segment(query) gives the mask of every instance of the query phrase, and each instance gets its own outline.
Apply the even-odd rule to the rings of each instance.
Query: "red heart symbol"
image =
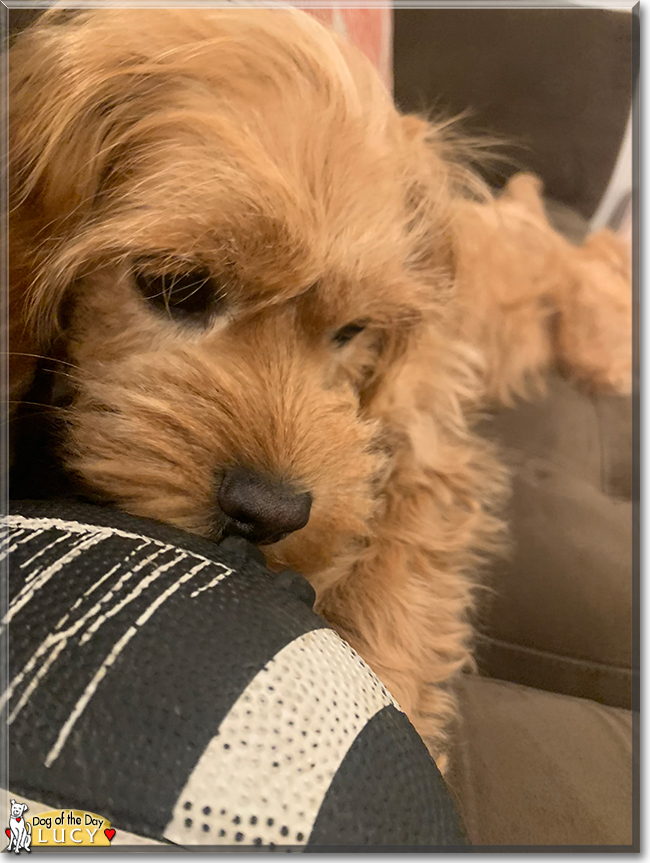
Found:
[[[21,820],[21,817],[17,817],[16,820],[18,822],[22,821]]]
[[[109,841],[111,841],[114,836],[116,832],[116,830],[112,828],[108,829],[105,829],[104,832]]]
[[[11,833],[11,832],[10,828],[6,828],[6,830],[5,831],[7,836],[10,837]]]

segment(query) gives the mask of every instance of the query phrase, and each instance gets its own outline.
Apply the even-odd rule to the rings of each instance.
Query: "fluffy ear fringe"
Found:
[[[377,516],[372,543],[355,560],[319,576],[319,609],[378,672],[431,748],[435,758],[444,758],[445,731],[456,710],[453,692],[435,685],[452,678],[460,669],[471,669],[472,628],[469,616],[478,587],[478,575],[487,562],[507,547],[505,526],[499,515],[508,494],[508,474],[498,461],[492,445],[475,435],[468,424],[468,413],[481,400],[481,358],[469,348],[448,338],[434,327],[417,337],[415,331],[378,380],[364,410],[390,431],[391,469],[379,498],[384,504]],[[346,579],[340,579],[341,568],[347,571]]]
[[[118,48],[110,43],[106,61],[89,63],[83,47],[89,40],[85,27],[92,29],[92,11],[52,9],[21,35],[11,50],[9,76],[9,117],[11,162],[10,269],[11,341],[15,352],[43,354],[60,331],[60,306],[87,253],[84,230],[93,231],[93,215],[105,194],[107,207],[111,205],[110,189],[119,181],[119,170],[128,170],[128,148],[132,130],[149,115],[183,97],[177,90],[185,86],[175,72],[135,56],[117,64]],[[410,167],[411,227],[414,237],[420,234],[419,259],[410,263],[435,288],[437,308],[454,279],[453,213],[448,203],[457,195],[484,200],[490,193],[468,164],[481,150],[450,122],[434,122],[406,116],[398,133],[412,150]],[[365,86],[372,101],[386,101],[373,88],[376,77],[360,70],[358,92],[353,92],[354,82],[343,83],[348,97],[361,98]],[[11,363],[12,392],[20,391],[28,378],[23,361]],[[311,40],[318,40],[325,31],[306,16],[299,17]],[[364,65],[347,47],[341,45],[338,65]],[[332,56],[331,36],[323,51]]]

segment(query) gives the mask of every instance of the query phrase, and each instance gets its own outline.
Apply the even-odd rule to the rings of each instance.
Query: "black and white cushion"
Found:
[[[11,791],[54,806],[72,807],[102,814],[117,828],[182,846],[275,847],[462,845],[463,833],[443,782],[428,752],[396,702],[357,654],[311,610],[311,587],[296,574],[271,575],[258,551],[242,541],[223,548],[171,528],[107,509],[62,502],[18,503],[4,520],[3,559],[9,561],[9,601],[0,625],[10,633],[10,671],[1,703],[9,726]]]

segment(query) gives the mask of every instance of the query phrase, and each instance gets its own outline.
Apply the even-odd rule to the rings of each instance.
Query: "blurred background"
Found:
[[[577,211],[594,229],[607,225],[625,231],[631,231],[632,149],[631,105],[638,78],[638,58],[633,55],[633,30],[637,20],[628,9],[598,9],[567,3],[564,8],[418,9],[397,8],[394,12],[394,93],[398,105],[405,111],[438,111],[453,115],[467,111],[466,127],[472,132],[496,134],[513,143],[502,149],[512,166],[489,177],[497,187],[518,167],[533,171],[544,180],[547,196]]]

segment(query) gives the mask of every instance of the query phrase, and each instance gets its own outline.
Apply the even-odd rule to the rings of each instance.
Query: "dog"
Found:
[[[31,825],[24,821],[24,813],[28,808],[27,804],[19,804],[13,798],[10,802],[11,806],[10,815],[10,840],[6,850],[9,851],[13,850],[18,855],[22,849],[31,852]]]
[[[10,52],[10,383],[12,404],[47,403],[57,431],[47,457],[90,496],[217,541],[234,533],[261,546],[271,568],[293,567],[309,578],[317,593],[316,608],[374,669],[406,712],[443,770],[455,713],[454,676],[472,665],[470,615],[482,568],[504,545],[503,505],[509,482],[496,450],[472,429],[485,406],[536,392],[553,364],[594,390],[630,390],[631,297],[629,263],[615,236],[605,231],[580,248],[559,237],[544,217],[539,181],[528,175],[516,176],[500,196],[493,195],[468,161],[469,146],[445,123],[400,114],[369,61],[305,13],[290,9],[61,9],[53,8],[17,40]],[[38,390],[40,356],[56,371],[54,384]],[[43,460],[39,443],[29,457]]]

